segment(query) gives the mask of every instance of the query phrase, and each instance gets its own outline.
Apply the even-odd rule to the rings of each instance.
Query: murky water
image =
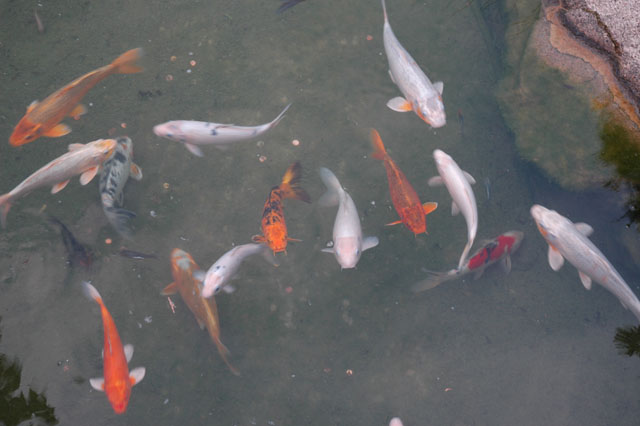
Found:
[[[587,293],[570,264],[555,274],[546,263],[546,246],[529,215],[530,206],[537,202],[594,227],[593,239],[638,294],[638,233],[618,219],[625,213],[621,195],[599,189],[574,194],[558,188],[518,157],[493,95],[500,76],[500,46],[492,45],[480,13],[467,2],[387,2],[390,20],[396,35],[433,81],[443,80],[448,125],[434,132],[412,113],[398,114],[385,107],[386,100],[401,94],[389,78],[382,43],[382,10],[378,1],[307,0],[281,16],[274,13],[279,1],[26,2],[6,1],[0,5],[0,133],[7,139],[28,104],[134,47],[145,48],[144,73],[109,77],[86,95],[89,113],[78,121],[66,120],[74,132],[60,139],[42,138],[19,149],[0,143],[1,192],[9,191],[30,173],[66,150],[66,145],[124,133],[132,138],[144,179],[127,184],[125,207],[136,212],[134,241],[122,241],[103,217],[96,181],[82,188],[76,180],[54,197],[44,188],[18,201],[9,213],[8,228],[0,234],[0,352],[21,363],[21,391],[42,392],[61,425],[200,425],[384,425],[397,414],[409,425],[635,425],[640,412],[638,359],[619,356],[612,341],[616,327],[635,324],[635,318],[599,285]],[[268,192],[295,159],[304,164],[304,186],[316,200],[325,190],[316,172],[321,165],[333,170],[359,207],[364,235],[378,235],[381,245],[364,253],[357,269],[341,271],[333,256],[319,252],[331,238],[335,210],[288,200],[284,206],[290,235],[304,241],[290,245],[277,270],[258,257],[246,262],[235,281],[236,293],[217,296],[223,340],[242,375],[233,377],[178,295],[175,314],[159,291],[172,280],[168,255],[174,247],[184,248],[205,269],[234,244],[246,243],[259,231],[261,211]],[[463,218],[450,216],[450,199],[445,189],[426,186],[436,170],[431,153],[442,148],[475,177],[479,216],[478,242],[515,228],[527,234],[508,277],[493,267],[480,279],[455,281],[416,296],[408,288],[425,274],[420,269],[445,270],[455,266],[467,237]],[[82,295],[79,283],[90,278],[113,315],[122,339],[136,346],[130,366],[146,366],[147,376],[134,388],[127,414],[116,417],[103,394],[92,390],[87,379],[102,375],[102,325],[97,307]],[[196,158],[179,144],[154,136],[152,125],[177,118],[252,125],[270,121],[289,102],[294,103],[282,122],[261,140],[243,143],[227,151],[205,148],[205,158]],[[409,178],[423,201],[437,201],[441,207],[427,218],[429,234],[415,237],[401,226],[384,227],[395,218],[382,163],[370,158],[368,131],[376,126],[392,157]],[[38,213],[42,209],[65,222],[78,239],[94,249],[93,270],[69,269],[60,236]],[[159,255],[159,260],[138,261],[118,256],[120,246]],[[36,7],[47,31],[38,33],[32,14]],[[483,183],[490,182],[490,199]]]

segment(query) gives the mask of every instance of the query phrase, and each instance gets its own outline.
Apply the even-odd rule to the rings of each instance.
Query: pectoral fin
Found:
[[[60,191],[66,187],[70,180],[65,180],[67,181],[60,182],[56,184],[52,187],[51,193],[54,194],[58,193]]]
[[[266,243],[267,241],[265,237],[261,235],[255,235],[251,238],[253,242],[260,243]]]
[[[230,294],[236,291],[235,287],[232,285],[228,284],[224,286],[223,285],[222,289],[225,293]]]
[[[335,252],[333,248],[324,248],[320,250],[325,253],[330,253],[334,254]]]
[[[441,95],[443,94],[443,83],[442,81],[438,81],[434,83],[433,82],[433,86],[436,91]]]
[[[80,104],[78,104],[69,114],[74,120],[78,120],[82,115],[86,114],[88,110],[87,109],[84,105]]]
[[[146,371],[144,367],[138,367],[130,371],[129,380],[130,378],[131,384],[132,386],[138,383],[144,378]]]
[[[28,105],[26,112],[27,113],[31,112],[34,108],[38,105],[39,101],[35,100]]]
[[[509,254],[508,253],[500,263],[504,272],[507,274],[509,274],[510,273],[512,264],[511,263],[511,259]]]
[[[456,203],[453,201],[452,200],[451,211],[452,216],[455,216],[459,214],[460,212],[460,210]]]
[[[399,220],[385,224],[385,226],[392,226],[397,225],[403,223],[402,220]]]
[[[470,184],[475,184],[476,182],[472,175],[465,171],[463,171],[463,173],[465,177]]]
[[[92,378],[89,380],[91,385],[93,389],[100,391],[104,391],[104,378],[100,377],[102,378]]]
[[[391,109],[398,112],[405,112],[412,111],[412,104],[402,97],[395,97],[387,102],[387,106]]]
[[[130,168],[130,177],[138,181],[142,179],[143,175],[141,170],[139,166],[132,162]]]
[[[575,226],[578,231],[585,236],[589,236],[593,233],[593,229],[590,225],[580,222],[582,223],[575,223]]]
[[[203,157],[204,156],[201,150],[197,145],[186,143],[184,143],[185,147],[193,154],[199,157]]]
[[[592,279],[587,275],[580,271],[579,272],[579,276],[582,283],[587,290],[589,290],[591,289]]]
[[[61,123],[46,131],[43,135],[49,137],[60,137],[68,134],[71,132],[71,128],[68,126],[64,124]]]
[[[127,363],[130,362],[131,359],[133,355],[134,349],[133,345],[129,344],[125,344],[127,345],[124,345],[124,349],[125,357],[127,361]]]
[[[86,170],[81,174],[80,178],[80,182],[83,186],[89,183],[96,175],[98,171],[98,167],[94,166]]]
[[[178,291],[178,287],[176,283],[177,282],[172,282],[163,289],[161,293],[163,295],[170,295],[175,293]]]
[[[85,145],[86,144],[77,143],[73,143],[68,145],[68,151],[73,151],[84,147]]]
[[[378,245],[379,243],[379,239],[375,236],[371,236],[364,238],[364,239],[362,243],[362,250],[363,252],[368,249],[372,248]]]
[[[434,176],[428,180],[428,185],[432,187],[435,186],[440,186],[444,184],[444,180],[443,179],[441,176]]]
[[[548,260],[549,264],[554,271],[558,271],[563,265],[564,261],[564,259],[560,252],[550,245],[549,247],[548,254]]]
[[[423,207],[423,211],[425,215],[427,215],[432,212],[436,210],[438,206],[438,203],[436,202],[425,202],[422,207]]]

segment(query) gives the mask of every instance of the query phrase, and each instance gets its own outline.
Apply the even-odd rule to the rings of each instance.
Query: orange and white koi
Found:
[[[104,333],[103,365],[104,377],[90,379],[91,386],[98,391],[104,391],[115,412],[121,414],[125,412],[131,395],[131,388],[143,379],[146,371],[144,367],[138,367],[129,371],[128,364],[133,354],[133,346],[129,344],[123,346],[114,321],[104,304],[100,295],[93,285],[87,282],[83,282],[83,290],[88,298],[95,301],[100,306],[103,323]]]
[[[40,187],[53,185],[51,193],[54,194],[62,190],[69,182],[73,176],[80,174],[80,182],[83,186],[90,182],[97,173],[102,164],[113,152],[117,144],[115,139],[101,139],[85,144],[72,144],[67,147],[70,151],[55,159],[32,174],[12,190],[5,194],[0,196],[0,219],[3,229],[6,225],[6,218],[13,201]]]
[[[387,153],[379,134],[374,128],[371,132],[371,140],[374,150],[371,156],[375,159],[382,160],[386,170],[391,198],[394,206],[401,219],[397,221],[386,224],[389,225],[394,225],[402,223],[415,234],[426,233],[426,220],[425,216],[434,211],[438,205],[436,202],[429,202],[422,204],[415,190],[411,185],[406,177]]]
[[[310,195],[300,186],[300,182],[302,175],[302,168],[299,162],[295,162],[286,171],[283,177],[281,184],[272,188],[264,205],[261,223],[263,235],[255,235],[252,239],[254,242],[267,244],[275,253],[286,251],[287,241],[299,241],[288,236],[286,224],[283,211],[282,201],[287,198],[294,198],[309,203],[311,202]]]
[[[206,327],[218,350],[222,358],[233,374],[239,375],[239,372],[229,363],[227,356],[231,353],[221,341],[220,336],[220,325],[218,316],[217,307],[214,297],[208,299],[203,297],[201,292],[202,286],[200,282],[194,277],[194,273],[200,269],[193,259],[190,254],[181,249],[175,248],[171,254],[171,259],[172,273],[174,280],[171,284],[164,288],[161,294],[167,296],[179,292],[183,300],[195,316],[196,320],[201,328]]]
[[[70,116],[77,120],[82,115],[87,112],[86,107],[79,103],[89,90],[105,78],[113,74],[125,74],[141,72],[142,68],[136,65],[136,61],[142,56],[142,49],[138,48],[127,51],[114,60],[111,64],[101,67],[78,78],[50,95],[41,102],[35,101],[30,104],[25,115],[18,123],[9,139],[10,145],[17,146],[31,142],[42,136],[51,137],[58,137],[63,136],[71,132],[69,126],[60,123],[66,116]]]

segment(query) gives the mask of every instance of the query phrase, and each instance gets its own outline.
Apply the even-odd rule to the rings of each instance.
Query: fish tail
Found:
[[[417,293],[434,288],[440,284],[447,281],[454,279],[458,276],[458,269],[453,269],[446,272],[437,272],[425,270],[428,274],[426,278],[416,283],[412,287],[412,291]]]
[[[320,175],[323,182],[327,188],[327,190],[318,201],[319,206],[328,207],[333,206],[339,204],[340,196],[343,190],[341,185],[339,181],[335,175],[329,169],[322,167],[320,170]]]
[[[302,168],[299,162],[297,161],[289,167],[285,173],[279,187],[282,194],[282,198],[294,198],[305,202],[310,203],[311,199],[308,193],[299,185],[302,177]]]
[[[6,218],[11,206],[10,197],[10,193],[8,193],[1,196],[0,197],[0,222],[3,229],[6,228]]]
[[[143,48],[135,48],[137,49],[132,49],[124,53],[114,60],[111,64],[113,68],[113,72],[117,74],[122,74],[137,73],[143,71],[143,68],[137,65],[136,62],[140,59],[143,54]]]
[[[102,305],[102,299],[99,293],[95,287],[89,282],[87,281],[83,281],[82,285],[83,287],[83,291],[86,297],[97,302],[98,304]]]
[[[371,129],[371,142],[373,147],[373,151],[372,156],[374,159],[383,160],[387,155],[387,153],[380,136],[376,129]]]
[[[214,341],[223,360],[230,370],[234,375],[239,376],[240,374],[238,370],[229,362],[227,358],[230,354],[230,352],[227,347],[223,344],[219,338],[215,338]]]
[[[385,0],[381,0],[382,5],[383,9],[384,19],[385,22],[388,22],[388,19],[386,9]]]
[[[268,124],[268,128],[270,129],[274,127],[280,122],[291,105],[291,104],[292,103],[288,104],[276,118]]]
[[[117,232],[122,236],[126,238],[131,238],[131,231],[129,227],[129,219],[136,218],[136,213],[125,209],[113,207],[105,207],[103,210],[108,220]]]

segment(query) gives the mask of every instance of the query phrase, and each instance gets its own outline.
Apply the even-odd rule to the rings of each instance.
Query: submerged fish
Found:
[[[377,237],[373,236],[367,237],[363,239],[360,221],[356,206],[349,194],[343,188],[335,175],[328,169],[323,167],[320,170],[321,179],[327,188],[327,192],[322,196],[318,202],[319,205],[324,207],[338,205],[338,209],[333,228],[333,247],[322,249],[323,252],[334,254],[342,269],[354,268],[358,262],[362,252],[370,248],[377,246],[379,242]]]
[[[462,269],[471,248],[477,232],[478,220],[477,206],[474,194],[470,184],[475,184],[475,180],[469,173],[462,171],[458,165],[449,155],[438,149],[436,149],[433,154],[439,174],[439,176],[433,177],[428,181],[429,186],[445,185],[452,198],[452,215],[457,215],[461,210],[467,224],[468,240],[461,255],[457,269]]]
[[[151,259],[157,259],[156,255],[152,253],[148,254],[135,251],[124,248],[119,249],[119,253],[121,256],[129,258],[138,260]]]
[[[300,186],[300,182],[302,175],[302,168],[299,162],[295,162],[286,171],[280,184],[272,188],[264,205],[261,223],[263,235],[256,235],[251,238],[254,242],[267,244],[275,253],[286,251],[287,241],[299,241],[288,236],[284,215],[282,201],[288,198],[297,199],[309,203],[311,202],[310,197],[306,191]]]
[[[103,322],[104,336],[104,347],[103,351],[104,365],[104,378],[90,378],[90,385],[96,390],[105,392],[112,407],[116,413],[121,414],[125,412],[130,398],[132,386],[140,382],[145,377],[145,367],[138,367],[129,371],[128,364],[133,354],[133,346],[129,344],[123,346],[114,321],[97,290],[89,282],[83,282],[83,290],[88,298],[95,301],[100,307]]]
[[[459,278],[470,273],[474,273],[474,279],[478,279],[487,267],[495,263],[500,261],[504,271],[509,274],[511,267],[511,260],[510,255],[518,249],[524,237],[523,233],[519,231],[509,231],[484,244],[482,248],[475,252],[469,259],[462,269],[453,269],[447,272],[434,272],[428,271],[430,276],[414,285],[411,290],[418,292],[430,289],[435,287],[443,282]]]
[[[117,145],[115,151],[104,163],[100,174],[99,187],[99,191],[104,212],[108,220],[117,232],[124,237],[129,238],[131,234],[128,224],[128,220],[136,216],[134,212],[129,211],[122,208],[124,196],[124,188],[129,177],[131,177],[138,181],[142,179],[142,171],[133,161],[133,145],[131,139],[125,136],[117,138]]]
[[[52,195],[62,190],[69,182],[73,176],[80,174],[80,184],[85,185],[93,179],[102,163],[110,156],[116,146],[116,141],[112,139],[101,139],[85,144],[70,144],[68,152],[50,162],[32,174],[12,190],[0,197],[0,219],[3,229],[6,225],[6,218],[13,201],[25,195],[38,188],[45,186],[53,186],[51,191]]]
[[[62,239],[67,252],[68,258],[67,263],[72,267],[78,264],[86,268],[90,267],[92,263],[92,257],[91,250],[82,245],[73,235],[69,229],[58,219],[54,216],[48,215],[47,218],[49,222],[59,227]]]
[[[218,317],[217,306],[213,297],[207,299],[202,296],[200,282],[193,276],[194,272],[200,269],[193,259],[190,254],[177,248],[172,251],[171,257],[172,271],[174,281],[170,284],[162,291],[161,295],[169,295],[179,292],[182,298],[194,315],[200,327],[204,328],[206,327],[211,337],[216,345],[221,356],[233,374],[239,375],[239,373],[229,362],[227,358],[229,351],[220,339],[220,326]]]
[[[290,8],[305,0],[282,0],[282,3],[275,12],[279,14],[282,13]]]
[[[203,283],[202,293],[203,297],[208,298],[218,293],[221,288],[228,292],[234,292],[234,287],[227,283],[237,272],[242,262],[247,258],[256,254],[262,254],[266,260],[275,266],[278,266],[273,254],[267,245],[263,244],[249,244],[236,246],[224,254],[210,267],[208,271],[196,271],[193,276]]]
[[[382,0],[384,18],[383,41],[389,64],[389,74],[392,80],[398,87],[405,97],[396,97],[387,102],[387,106],[392,110],[400,112],[413,111],[428,124],[435,128],[443,127],[446,123],[445,107],[442,101],[443,83],[439,81],[432,84],[429,79],[420,68],[415,61],[399,42],[395,36],[389,24],[384,0]]]
[[[597,282],[616,296],[623,306],[631,311],[640,322],[640,302],[636,296],[618,272],[603,254],[587,237],[594,231],[592,227],[585,223],[574,223],[554,210],[550,210],[540,205],[533,205],[530,210],[540,232],[549,245],[548,254],[548,263],[554,271],[558,271],[564,264],[564,259],[568,260],[578,271],[581,282],[587,290],[591,289],[592,280]]]
[[[434,202],[429,202],[422,204],[416,192],[402,171],[397,167],[395,163],[387,153],[379,134],[374,128],[371,132],[371,139],[374,151],[371,157],[383,161],[386,170],[390,193],[393,205],[401,219],[386,225],[394,225],[402,223],[415,234],[426,233],[426,220],[425,216],[432,212],[436,209],[438,204]]]
[[[91,88],[111,74],[124,74],[141,72],[142,68],[135,64],[142,54],[142,48],[127,51],[114,60],[111,64],[101,67],[78,78],[50,95],[41,102],[35,101],[30,104],[25,115],[17,125],[9,139],[11,145],[18,146],[31,142],[42,136],[53,137],[64,136],[72,131],[68,126],[60,123],[67,115],[77,119],[88,111],[79,102]]]
[[[231,144],[242,141],[250,140],[263,134],[277,125],[284,116],[291,104],[289,104],[284,109],[274,120],[268,123],[252,127],[197,121],[171,121],[154,126],[153,130],[156,135],[162,137],[183,143],[188,150],[195,155],[200,157],[204,156],[199,145],[212,145],[222,150],[227,149]]]

